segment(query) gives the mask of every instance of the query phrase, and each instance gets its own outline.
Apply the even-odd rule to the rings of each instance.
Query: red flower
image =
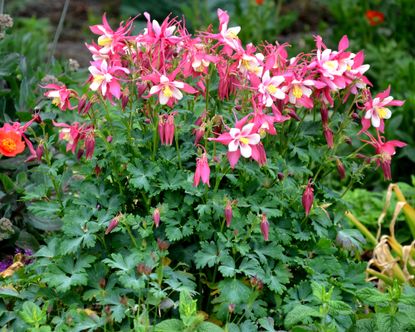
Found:
[[[22,135],[16,130],[14,130],[12,126],[8,126],[6,130],[6,127],[0,128],[0,154],[9,157],[14,157],[18,154],[22,153],[25,148],[25,144],[22,139]]]
[[[372,10],[368,10],[365,14],[366,18],[371,26],[375,26],[380,24],[384,22],[384,14],[381,12]]]

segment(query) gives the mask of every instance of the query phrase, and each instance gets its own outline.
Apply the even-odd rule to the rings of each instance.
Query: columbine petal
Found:
[[[239,141],[235,139],[230,142],[228,146],[228,150],[231,152],[233,152],[237,151],[239,145]]]
[[[241,144],[240,147],[241,155],[246,158],[247,158],[251,157],[252,153],[252,148],[247,144]]]

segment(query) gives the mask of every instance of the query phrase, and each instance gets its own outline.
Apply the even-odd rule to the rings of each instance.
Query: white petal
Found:
[[[150,90],[149,93],[151,95],[155,94],[159,92],[161,88],[159,85],[156,85],[152,87],[151,88]]]
[[[248,136],[245,137],[248,138],[250,146],[251,145],[255,145],[259,143],[260,141],[260,135],[258,134],[252,134]]]
[[[184,83],[182,82],[177,81],[173,81],[172,84],[173,85],[178,88],[183,89],[184,87]]]
[[[183,95],[180,90],[174,87],[173,86],[171,90],[173,94],[173,97],[177,100],[181,100],[183,97]]]
[[[101,83],[102,82],[94,81],[90,84],[90,89],[93,91],[97,91]]]
[[[242,136],[246,136],[250,134],[252,130],[253,126],[254,128],[254,123],[250,123],[248,124],[247,124],[242,128],[241,133]]]
[[[282,99],[281,100],[285,98],[285,94],[281,89],[277,89],[277,90],[273,96],[278,99]]]
[[[240,32],[241,28],[240,26],[236,26],[236,27],[229,28],[227,31],[227,34],[230,33],[237,35]]]
[[[385,107],[386,113],[384,117],[384,119],[389,119],[391,117],[391,113],[390,109],[386,108]]]
[[[231,128],[229,132],[229,133],[232,138],[236,138],[240,133],[240,129],[238,128]]]
[[[376,128],[378,128],[380,125],[380,119],[377,114],[374,113],[371,119],[372,126]]]
[[[165,84],[163,83],[168,83],[169,81],[168,77],[164,76],[166,75],[161,75],[160,78],[160,83],[161,83]]]
[[[364,118],[366,119],[370,119],[372,117],[373,111],[372,109],[369,109],[365,114]]]
[[[240,147],[241,155],[246,158],[247,158],[251,157],[252,153],[252,149],[249,145],[245,144],[241,144]]]
[[[275,76],[271,79],[273,86],[274,84],[277,88],[282,82],[286,81],[284,80],[286,79],[282,76]]]
[[[168,99],[170,98],[165,95],[164,94],[162,91],[159,95],[159,101],[161,105],[163,105],[167,104],[168,100],[170,100]]]
[[[228,148],[228,149],[230,152],[234,152],[237,151],[239,145],[239,141],[237,140],[233,140],[229,143]]]

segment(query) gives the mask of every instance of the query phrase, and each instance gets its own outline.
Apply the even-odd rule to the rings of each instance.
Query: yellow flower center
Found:
[[[236,39],[238,38],[236,33],[232,31],[228,31],[226,34],[226,37],[230,39]]]
[[[348,70],[346,71],[350,71],[352,69],[350,65],[347,65],[346,69]]]
[[[259,134],[261,139],[265,137],[266,135],[266,130],[264,128],[260,128],[259,130]]]
[[[101,46],[107,46],[111,44],[112,42],[112,38],[103,35],[98,38],[98,45]]]
[[[101,84],[104,80],[104,75],[97,75],[93,77],[93,82],[96,83]]]
[[[271,84],[272,85],[268,85],[267,90],[270,94],[275,94],[277,90],[277,87],[276,86]]]
[[[169,98],[173,96],[173,93],[169,86],[165,86],[162,91],[165,96]]]
[[[292,92],[293,94],[296,99],[301,98],[303,94],[302,90],[298,85],[294,85]]]
[[[0,141],[2,148],[8,152],[12,152],[16,150],[16,145],[15,141],[10,138],[5,138]]]
[[[245,137],[242,137],[239,139],[241,143],[246,145],[249,144],[249,139]]]
[[[377,113],[379,117],[379,118],[384,119],[386,118],[388,109],[386,108],[380,107],[382,108],[378,108],[377,111]]]
[[[58,106],[59,106],[60,102],[60,97],[54,97],[52,101],[52,104]]]
[[[327,68],[328,66],[328,69],[332,70],[332,71],[337,69],[337,65],[338,65],[337,61],[327,61],[324,63]]]

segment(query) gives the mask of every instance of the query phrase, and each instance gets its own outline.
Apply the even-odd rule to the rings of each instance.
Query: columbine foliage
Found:
[[[363,52],[349,53],[347,36],[341,39],[337,52],[327,48],[320,37],[316,36],[316,50],[288,59],[285,45],[243,46],[237,36],[241,27],[229,27],[229,15],[218,9],[219,27],[217,34],[211,28],[192,38],[181,22],[169,17],[161,24],[144,14],[148,21],[146,31],[132,35],[132,19],[113,31],[104,15],[102,24],[90,28],[98,37],[97,43],[87,45],[93,57],[86,91],[75,92],[75,87],[45,85],[45,96],[52,99],[52,106],[41,113],[45,138],[26,134],[31,123],[6,125],[3,136],[24,139],[33,158],[43,162],[29,174],[39,186],[23,196],[33,217],[54,222],[61,230],[44,234],[45,243],[35,255],[35,261],[2,283],[6,296],[0,312],[0,319],[17,330],[45,323],[44,315],[33,323],[7,308],[15,307],[18,312],[31,306],[41,313],[48,305],[48,323],[58,330],[104,329],[109,330],[204,331],[253,331],[311,324],[324,331],[349,329],[355,324],[350,312],[358,310],[355,292],[364,286],[364,264],[355,261],[349,252],[357,249],[336,247],[336,235],[344,226],[342,195],[361,178],[364,170],[373,164],[382,166],[386,179],[390,177],[390,163],[396,147],[402,147],[405,143],[383,139],[384,122],[392,115],[389,107],[403,104],[389,96],[389,88],[372,99],[366,78]],[[372,157],[361,155],[365,147],[363,143],[374,146],[376,155]],[[344,179],[347,189],[335,184],[338,176]],[[44,130],[51,125],[57,128],[59,135]],[[0,143],[17,154],[10,142]],[[43,148],[35,150],[31,140]]]

